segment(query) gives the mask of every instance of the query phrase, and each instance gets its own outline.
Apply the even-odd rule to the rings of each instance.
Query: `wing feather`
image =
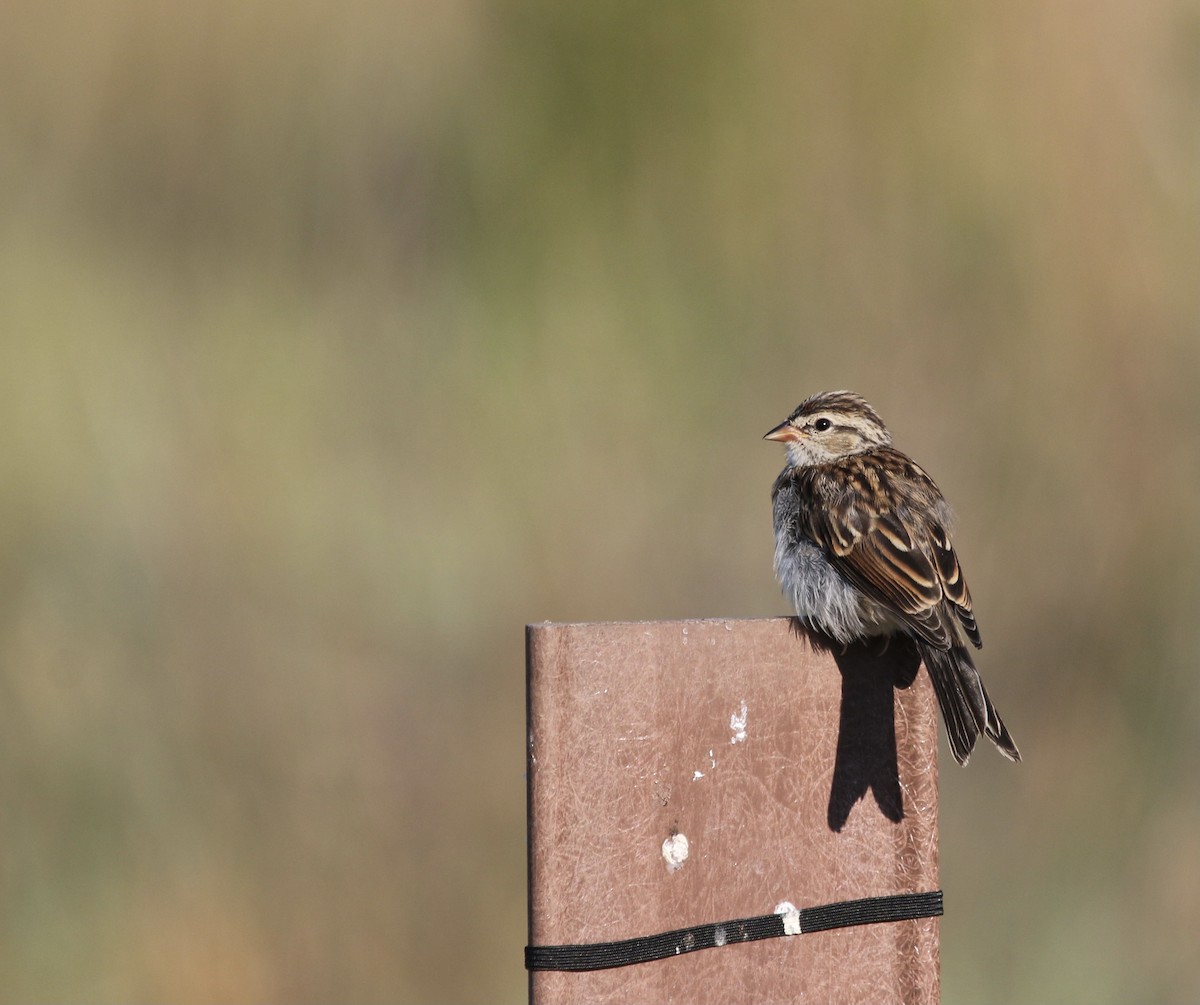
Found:
[[[956,620],[976,647],[980,642],[969,592],[947,530],[932,513],[946,508],[939,490],[925,472],[900,453],[885,447],[873,459],[881,466],[877,472],[859,467],[851,472],[837,470],[838,464],[808,469],[800,475],[807,480],[806,494],[818,504],[807,508],[805,534],[824,548],[840,574],[868,597],[887,608],[920,639],[942,650],[954,644]],[[887,483],[889,509],[872,506],[872,494],[863,492],[871,483]],[[861,465],[863,459],[852,457],[841,463]],[[853,484],[861,491],[845,492],[844,485]]]

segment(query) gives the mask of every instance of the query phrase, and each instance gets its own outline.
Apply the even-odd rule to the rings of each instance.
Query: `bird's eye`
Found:
[[[821,417],[814,422],[813,427],[816,431],[822,432],[831,428],[832,422],[827,418]]]

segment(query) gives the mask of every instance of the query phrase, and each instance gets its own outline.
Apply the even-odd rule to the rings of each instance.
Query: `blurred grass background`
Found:
[[[782,452],[758,438],[811,391],[849,386],[865,394],[958,506],[960,546],[984,628],[983,674],[1027,758],[1018,769],[983,749],[966,771],[942,771],[945,1001],[1189,1001],[1200,997],[1200,530],[1200,5],[1182,0],[821,5],[443,0],[153,3],[148,0],[9,0],[0,19],[0,556],[0,998],[12,1001],[520,1001],[525,991],[523,625],[526,621],[784,614],[771,571],[769,492]]]

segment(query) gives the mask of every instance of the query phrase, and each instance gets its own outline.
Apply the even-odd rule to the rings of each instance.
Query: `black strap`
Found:
[[[658,960],[697,950],[737,943],[852,926],[942,916],[944,895],[939,891],[903,894],[868,898],[712,924],[706,924],[659,934],[614,942],[555,946],[526,946],[525,969],[541,971],[587,971],[619,967]]]

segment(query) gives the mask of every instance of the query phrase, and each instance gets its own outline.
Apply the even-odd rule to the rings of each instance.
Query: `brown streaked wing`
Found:
[[[973,612],[973,605],[969,589],[948,534],[940,524],[934,523],[930,525],[930,535],[935,559],[945,595],[952,606],[966,634],[976,648],[982,648],[981,638]]]
[[[928,557],[918,552],[907,553],[904,564],[896,560],[896,553],[889,548],[884,537],[876,528],[862,537],[855,548],[843,556],[833,556],[831,560],[841,573],[867,596],[889,608],[923,640],[936,647],[946,648],[953,642],[943,614],[941,589]]]
[[[939,573],[933,562],[929,541],[914,539],[912,534],[893,514],[872,512],[861,495],[850,499],[836,492],[833,473],[812,471],[800,488],[822,504],[805,507],[805,535],[825,549],[833,565],[855,586],[867,596],[889,609],[927,643],[945,649],[952,640],[942,607],[943,593]]]
[[[867,577],[902,613],[917,614],[938,604],[943,595],[938,575],[927,553],[912,546],[904,547],[896,543],[908,537],[901,527],[899,537],[896,530],[900,526],[891,515],[884,515],[875,519],[868,531],[859,540],[853,560]]]

